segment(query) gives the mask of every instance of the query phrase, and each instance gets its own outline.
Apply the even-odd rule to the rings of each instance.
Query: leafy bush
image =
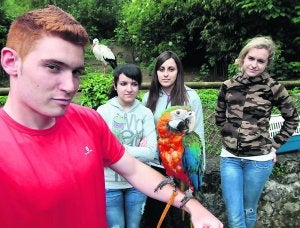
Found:
[[[109,93],[111,88],[113,84],[113,80],[112,76],[108,74],[105,77],[103,74],[95,73],[89,73],[84,77],[86,77],[83,81],[82,79],[81,85],[80,100],[81,100],[80,104],[94,109],[97,109],[97,107],[106,102],[107,102]]]
[[[207,157],[213,157],[220,154],[221,148],[221,136],[219,133],[218,127],[215,124],[215,109],[219,90],[215,89],[200,89],[196,91],[201,99],[203,110],[205,140]]]
[[[147,91],[142,90],[144,91],[140,90],[138,94],[137,99],[140,101],[142,101],[142,99],[144,95],[146,92]]]
[[[203,64],[200,66],[199,75],[196,76],[193,81],[197,82],[198,81],[208,81],[210,74],[209,76],[210,71],[209,73],[209,66],[207,64]]]
[[[236,64],[232,63],[233,64],[229,64],[228,67],[227,71],[228,75],[228,78],[231,78],[236,75],[239,71],[238,66]]]
[[[0,96],[0,107],[2,107],[5,103],[7,99],[7,96]]]
[[[293,77],[297,79],[298,79],[298,77],[300,74],[300,62],[290,62],[288,63],[291,70],[290,73],[291,78]]]
[[[281,177],[287,174],[288,172],[287,168],[286,166],[282,164],[277,162],[277,164],[276,162],[272,171],[272,174],[270,174],[274,177]]]
[[[216,107],[216,103],[218,94],[219,91],[215,89],[203,89],[199,90],[196,90],[201,100],[203,108],[204,107],[214,111],[215,107]]]
[[[286,80],[289,78],[297,78],[297,75],[299,75],[300,69],[300,62],[288,62],[284,56],[283,54],[284,52],[282,43],[278,41],[277,44],[274,63],[270,66],[269,72],[272,77],[278,80]]]

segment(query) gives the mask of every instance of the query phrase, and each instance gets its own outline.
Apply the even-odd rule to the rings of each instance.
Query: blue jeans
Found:
[[[146,196],[142,193],[134,188],[129,188],[127,189],[106,189],[106,214],[109,228],[139,228],[141,219],[143,213],[146,200]]]
[[[259,200],[265,184],[271,173],[274,164],[272,160],[266,161],[254,161],[238,158],[222,157],[220,166],[221,172],[221,181],[222,193],[226,208],[228,219],[229,228],[253,228],[256,220],[256,213]]]

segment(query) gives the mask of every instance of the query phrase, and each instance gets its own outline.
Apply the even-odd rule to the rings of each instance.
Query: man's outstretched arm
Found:
[[[150,197],[164,202],[168,202],[171,197],[173,192],[173,188],[171,185],[167,185],[160,190],[156,192],[153,191],[164,178],[164,176],[147,165],[141,162],[134,158],[129,154],[125,152],[122,158],[117,162],[110,167],[113,169],[125,178],[130,183],[136,188],[145,194]],[[202,206],[200,202],[195,199],[190,199],[182,208],[191,215],[191,220],[195,228],[202,228],[206,227],[215,228],[222,228],[223,224],[211,213],[204,207]],[[179,208],[184,195],[181,191],[177,190],[178,193],[174,200],[173,205],[174,206]]]

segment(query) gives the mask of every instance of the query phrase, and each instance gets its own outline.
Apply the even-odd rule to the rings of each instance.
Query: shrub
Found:
[[[202,104],[203,107],[208,108],[212,110],[214,110],[216,106],[216,104],[218,93],[219,91],[215,89],[202,89],[200,90],[196,90],[201,100]]]
[[[213,157],[220,154],[221,149],[221,136],[219,133],[218,127],[215,124],[215,109],[216,105],[217,97],[219,90],[215,89],[198,89],[200,90],[196,90],[201,100],[203,109],[204,127],[205,136],[205,140],[206,154],[208,158]]]
[[[5,103],[7,99],[7,96],[0,96],[0,107],[2,107]]]
[[[99,106],[107,102],[109,93],[111,88],[113,84],[113,80],[112,76],[108,74],[105,77],[103,74],[95,73],[88,73],[85,77],[85,79],[81,81],[80,104],[94,109],[95,109]]]

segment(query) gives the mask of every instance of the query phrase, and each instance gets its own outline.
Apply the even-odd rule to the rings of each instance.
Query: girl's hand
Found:
[[[140,142],[139,145],[139,147],[146,147],[147,145],[147,140],[145,136]]]
[[[276,152],[276,150],[273,146],[271,149],[271,152],[273,156],[273,162],[276,163],[277,161],[276,155],[277,157]]]

